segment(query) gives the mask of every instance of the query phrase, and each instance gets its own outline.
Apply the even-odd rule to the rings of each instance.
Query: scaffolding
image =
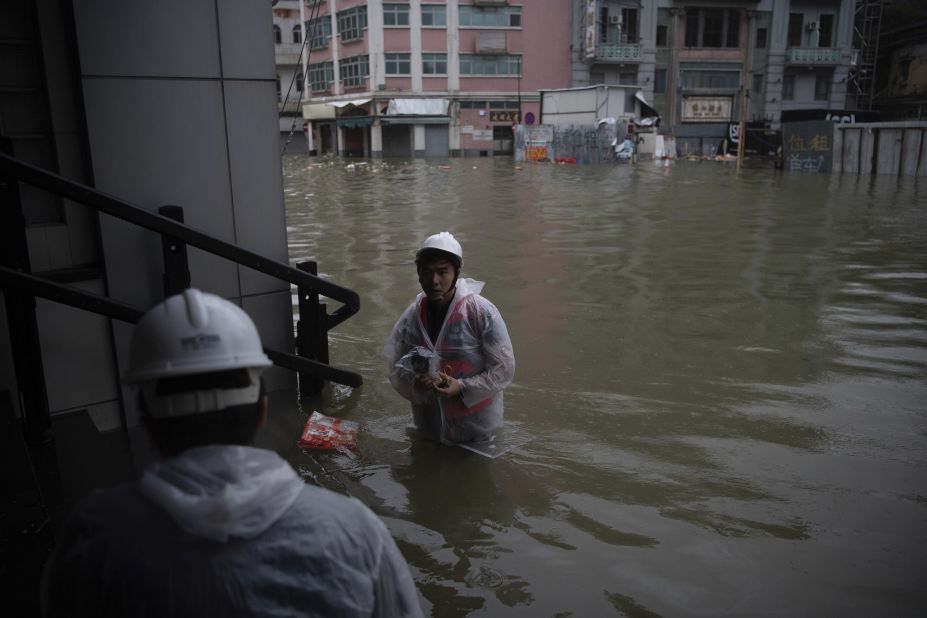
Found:
[[[855,7],[853,45],[853,57],[848,78],[849,94],[855,104],[855,108],[861,110],[871,110],[874,96],[878,49],[884,0],[856,0]]]

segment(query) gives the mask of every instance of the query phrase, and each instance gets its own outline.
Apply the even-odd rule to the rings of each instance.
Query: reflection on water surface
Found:
[[[439,616],[488,615],[916,615],[927,607],[922,575],[927,565],[927,417],[927,215],[923,187],[908,179],[785,175],[749,169],[740,178],[725,163],[682,163],[671,167],[514,165],[510,159],[372,162],[350,168],[340,160],[291,157],[283,160],[291,260],[318,259],[322,274],[359,292],[363,310],[332,333],[332,362],[364,373],[365,385],[354,391],[333,385],[305,407],[363,423],[359,449],[353,454],[297,455],[294,462],[307,478],[358,497],[383,517],[410,562],[427,611]],[[464,243],[466,275],[488,282],[483,293],[502,310],[513,340],[519,370],[505,397],[509,432],[528,443],[495,461],[459,449],[412,441],[405,432],[410,412],[386,381],[380,354],[385,336],[417,290],[412,255],[421,238],[448,228]]]

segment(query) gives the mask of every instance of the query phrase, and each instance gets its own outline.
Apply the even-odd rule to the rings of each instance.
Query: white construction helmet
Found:
[[[451,233],[445,231],[430,236],[423,242],[416,255],[417,259],[425,250],[432,250],[444,252],[450,254],[456,258],[458,268],[462,267],[463,257],[463,252],[460,244]]]
[[[123,380],[131,384],[139,384],[150,416],[157,418],[181,416],[218,410],[233,406],[256,402],[260,396],[260,374],[271,362],[264,353],[256,327],[248,315],[238,306],[218,296],[188,288],[181,294],[170,297],[147,312],[137,326],[130,345],[129,368]],[[230,371],[237,369],[246,370],[247,379],[240,383],[188,388],[159,388],[159,380]]]

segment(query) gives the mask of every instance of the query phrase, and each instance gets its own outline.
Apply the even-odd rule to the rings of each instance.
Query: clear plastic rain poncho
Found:
[[[46,569],[43,585],[43,614],[47,616],[422,616],[418,598],[408,567],[382,522],[359,501],[304,482],[289,464],[272,451],[242,446],[202,446],[152,466],[139,482],[92,494],[82,502],[66,526]]]
[[[503,423],[503,391],[513,380],[515,369],[514,354],[506,326],[499,311],[491,302],[479,295],[485,283],[463,278],[457,281],[455,295],[436,340],[432,344],[425,322],[428,301],[424,293],[420,293],[398,320],[384,349],[390,381],[396,390],[412,404],[413,420],[417,428],[424,436],[448,442],[469,442],[489,439]],[[435,377],[439,369],[460,381],[463,391],[453,398],[440,397],[436,393],[419,391],[414,388],[416,374],[425,373]]]

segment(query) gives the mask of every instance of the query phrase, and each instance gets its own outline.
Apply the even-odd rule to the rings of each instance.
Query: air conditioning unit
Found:
[[[806,24],[806,29],[809,31],[814,31],[818,29],[818,25],[816,21],[811,21]]]
[[[613,15],[609,17],[609,23],[613,25],[620,25],[621,23],[621,16],[619,15]]]

